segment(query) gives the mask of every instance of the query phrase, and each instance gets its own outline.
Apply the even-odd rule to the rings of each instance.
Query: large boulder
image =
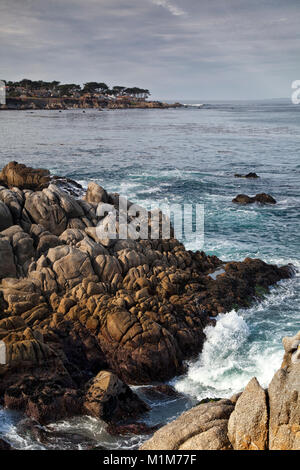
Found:
[[[284,338],[283,342],[285,349],[285,357],[281,368],[275,374],[268,388],[270,413],[269,434],[269,450],[300,450],[300,332],[292,338]]]
[[[11,213],[9,209],[6,204],[1,201],[0,202],[0,231],[2,231],[11,226],[12,224],[13,226],[13,221]]]
[[[94,182],[89,182],[88,187],[85,197],[85,201],[89,203],[97,204],[102,203],[108,203],[109,200],[108,195],[104,188],[101,187],[101,186]]]
[[[178,418],[160,429],[154,434],[152,438],[143,444],[140,450],[170,450],[174,451],[191,450],[228,450],[232,449],[227,433],[227,428],[228,420],[234,408],[234,404],[229,400],[220,400],[220,401],[201,404],[184,413]]]
[[[77,218],[84,217],[85,214],[83,209],[76,199],[57,187],[56,185],[50,184],[48,188],[43,190],[43,192],[48,198],[51,203],[58,204],[63,210],[68,218]]]
[[[13,189],[15,190],[4,189],[0,190],[0,199],[9,209],[12,216],[13,216],[14,222],[18,223],[21,218],[22,208],[22,206],[24,202],[24,196],[22,192],[16,188]]]
[[[93,263],[94,264],[95,272],[99,275],[100,280],[110,282],[114,279],[115,276],[118,276],[119,279],[123,279],[121,277],[122,270],[117,258],[109,255],[102,254],[97,256]]]
[[[268,410],[267,395],[258,382],[256,378],[253,378],[248,384],[241,395],[238,399],[234,410],[230,417],[228,425],[228,435],[232,445],[235,450],[263,450],[267,449],[268,443]]]
[[[118,421],[125,418],[132,418],[149,410],[148,406],[125,384],[114,374],[108,371],[100,371],[97,375],[90,383],[85,397],[84,406],[85,411],[90,415],[108,421]]]
[[[34,169],[26,166],[26,165],[15,162],[11,162],[2,169],[0,176],[0,183],[5,185],[9,187],[13,187],[15,186],[21,189],[26,189],[39,190],[47,187],[50,181],[50,171],[43,169]]]
[[[98,333],[98,339],[102,349],[112,370],[116,371],[120,377],[128,383],[139,384],[148,383],[152,381],[159,380],[169,379],[174,376],[177,372],[182,372],[182,361],[183,353],[180,351],[178,343],[174,335],[155,321],[150,312],[145,313],[129,311],[125,308],[126,302],[135,302],[129,296],[124,298],[119,297],[115,301],[121,306],[114,306],[110,301],[106,307],[99,305],[96,307],[94,315],[97,315],[100,321],[100,329]]]
[[[35,255],[34,244],[33,240],[28,233],[24,232],[22,228],[18,225],[14,225],[9,228],[3,231],[2,234],[9,239],[14,253],[16,263],[18,266],[18,270],[21,275],[26,275],[29,264],[34,259]]]
[[[59,246],[61,247],[52,248],[48,251],[47,258],[52,265],[52,269],[56,276],[57,283],[62,290],[70,289],[72,288],[81,282],[86,278],[95,278],[95,274],[89,256],[81,250],[78,249],[71,246]]]
[[[53,234],[58,236],[62,234],[67,227],[67,217],[65,212],[59,204],[58,202],[54,202],[49,199],[46,193],[42,191],[29,194],[26,199],[25,205],[25,209],[27,213],[33,222],[33,223],[41,225],[45,230],[47,230]]]

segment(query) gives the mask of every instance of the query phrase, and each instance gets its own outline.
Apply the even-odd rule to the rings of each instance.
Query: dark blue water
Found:
[[[205,251],[227,260],[243,260],[246,256],[257,257],[278,264],[292,263],[300,268],[299,242],[300,174],[300,107],[289,103],[272,101],[251,103],[223,103],[183,109],[155,110],[73,111],[0,112],[0,167],[13,159],[37,167],[47,167],[54,173],[77,179],[84,185],[92,178],[110,191],[117,191],[134,201],[146,206],[152,203],[202,203],[205,208]],[[153,410],[147,420],[152,423],[175,416],[198,399],[208,396],[228,396],[244,387],[254,374],[265,387],[280,364],[282,356],[281,337],[294,334],[300,329],[300,283],[298,275],[294,279],[280,283],[264,301],[244,310],[220,316],[217,326],[206,330],[208,339],[200,359],[189,365],[187,375],[173,381],[177,389],[187,394],[187,399],[154,404]],[[106,434],[104,426],[95,420],[83,418],[54,425],[55,429],[92,436],[99,442],[111,447],[119,446],[128,447],[136,445],[139,439],[113,439]],[[19,435],[17,427],[20,418],[3,411],[0,415],[0,428],[14,443],[20,447],[36,446],[36,441]],[[268,207],[254,205],[243,207],[235,206],[230,200],[239,193],[253,195],[260,192],[269,193],[278,201],[277,205]],[[236,179],[233,173],[247,173],[254,170],[261,177],[256,180]],[[198,249],[194,239],[187,239],[186,244],[189,249]],[[63,439],[59,446],[69,446]]]

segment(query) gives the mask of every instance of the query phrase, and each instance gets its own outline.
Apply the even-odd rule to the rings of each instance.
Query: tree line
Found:
[[[46,82],[41,80],[35,81],[28,79],[24,79],[18,82],[8,81],[5,83],[9,94],[14,95],[20,94],[20,88],[26,92],[31,93],[44,91],[50,95],[62,97],[66,96],[71,97],[75,95],[79,95],[82,96],[86,94],[92,94],[90,95],[100,94],[100,95],[117,97],[122,96],[129,96],[137,98],[147,99],[150,95],[149,90],[136,87],[114,86],[111,89],[106,83],[100,82],[86,82],[83,86],[73,83],[62,84],[61,82],[57,81]]]

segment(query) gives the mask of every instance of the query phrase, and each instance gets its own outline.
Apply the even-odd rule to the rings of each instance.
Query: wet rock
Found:
[[[70,417],[78,415],[82,413],[82,398],[80,392],[74,389],[69,389],[54,383],[40,380],[38,385],[35,378],[28,377],[21,382],[18,387],[12,386],[6,390],[4,400],[5,406],[12,409],[23,411],[32,419],[42,424],[46,424]]]
[[[111,423],[110,423],[106,429],[106,430],[110,435],[115,436],[141,435],[147,435],[152,434],[159,429],[160,426],[148,426],[147,424],[143,423],[138,423],[123,425],[119,425]]]
[[[276,200],[271,196],[265,193],[260,193],[255,196],[255,201],[260,203],[263,204],[276,204]]]
[[[58,176],[54,175],[55,176],[51,176],[51,182],[57,187],[63,191],[71,196],[78,197],[82,196],[84,194],[84,190],[82,186],[77,182],[72,179],[65,177]]]
[[[158,385],[150,387],[143,387],[139,390],[148,398],[154,400],[159,400],[171,398],[179,398],[184,396],[173,387],[167,384],[160,384],[162,385]]]
[[[12,450],[12,446],[9,443],[2,439],[0,439],[0,451],[3,451]]]
[[[260,193],[253,197],[250,197],[246,195],[242,194],[240,194],[233,199],[232,202],[240,204],[251,204],[256,202],[262,204],[276,204],[276,200],[271,196],[265,193]]]
[[[246,195],[242,194],[238,194],[232,201],[232,202],[240,204],[251,204],[255,202],[255,201],[254,197],[250,197]]]
[[[118,421],[125,418],[131,418],[149,410],[148,406],[125,384],[114,374],[108,371],[101,371],[92,381],[86,393],[84,404],[84,408],[88,414],[105,420],[106,421]]]
[[[249,173],[245,175],[239,174],[238,173],[234,175],[235,177],[240,178],[247,178],[252,179],[259,178],[259,177],[256,173],[252,172],[249,172]]]

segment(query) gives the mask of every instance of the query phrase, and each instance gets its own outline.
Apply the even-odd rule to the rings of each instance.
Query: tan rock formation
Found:
[[[241,395],[238,399],[233,412],[230,417],[228,425],[228,435],[234,449],[237,450],[265,450],[268,446],[268,414],[267,395],[266,393],[259,384],[256,378],[253,378],[248,384]]]
[[[282,368],[277,371],[272,380],[268,389],[270,413],[269,436],[269,446],[270,450],[300,450],[300,346],[300,331],[298,334],[290,338],[284,338],[283,342],[285,350],[285,355]]]
[[[232,449],[227,433],[228,418],[234,409],[233,403],[229,400],[220,400],[220,401],[202,404],[195,407],[182,415],[177,419],[157,431],[152,438],[142,445],[141,450],[228,450]]]

